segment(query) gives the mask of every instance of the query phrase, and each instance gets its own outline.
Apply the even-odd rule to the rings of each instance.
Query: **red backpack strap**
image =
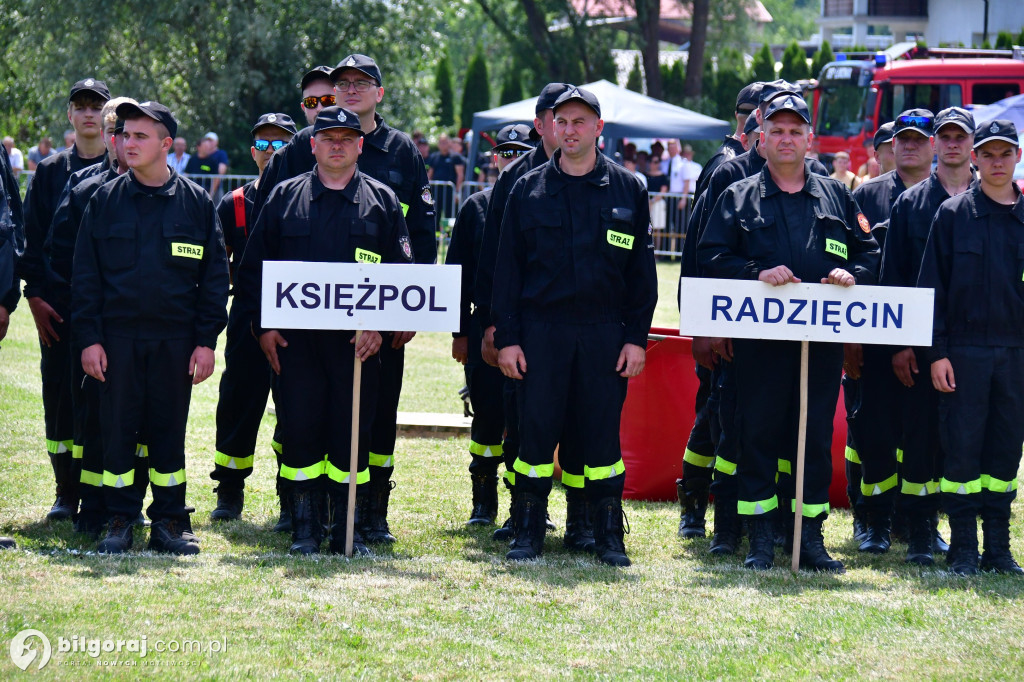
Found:
[[[231,192],[234,208],[236,228],[241,228],[245,236],[248,237],[248,232],[246,223],[245,202],[243,188],[239,187]]]

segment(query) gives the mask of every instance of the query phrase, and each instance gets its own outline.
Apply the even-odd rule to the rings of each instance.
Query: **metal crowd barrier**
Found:
[[[649,197],[651,218],[656,256],[661,256],[674,258],[682,256],[682,246],[691,209],[694,199],[692,195],[679,193],[650,193]]]

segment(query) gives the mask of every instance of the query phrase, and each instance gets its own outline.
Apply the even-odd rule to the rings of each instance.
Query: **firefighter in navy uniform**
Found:
[[[359,162],[360,173],[384,183],[393,190],[402,206],[413,251],[418,263],[433,263],[436,259],[436,218],[423,159],[409,136],[388,126],[375,110],[384,95],[380,69],[372,58],[359,54],[353,54],[341,60],[331,74],[338,104],[359,115],[364,136],[363,149]],[[387,520],[393,470],[398,408],[404,368],[404,346],[416,334],[402,331],[382,331],[384,344],[380,354],[381,374],[370,447],[370,485],[359,490],[370,498],[362,519],[365,540],[370,543],[394,542]],[[271,158],[254,202],[258,212],[274,186],[282,181],[312,169],[314,161],[310,148],[311,127],[298,132],[289,145]]]
[[[353,331],[274,330],[261,325],[260,302],[263,262],[275,260],[318,262],[413,263],[413,254],[399,200],[387,186],[361,173],[356,164],[365,139],[357,113],[340,107],[328,107],[319,112],[313,127],[313,150],[317,163],[313,170],[276,186],[260,214],[240,268],[237,304],[249,320],[276,375],[277,409],[282,412],[281,471],[283,497],[292,505],[292,553],[307,554],[319,552],[323,529],[320,507],[326,491],[329,502],[330,551],[344,553],[348,487],[354,479],[358,489],[369,482],[368,449],[380,371],[377,355],[383,341],[379,331],[364,332],[356,343]],[[353,369],[353,342],[362,366],[358,461],[358,472],[349,472],[350,455]],[[365,512],[367,497],[360,495],[352,545],[359,554],[368,554],[358,517]]]
[[[584,490],[591,508],[596,553],[600,561],[615,566],[630,566],[625,547],[621,499],[625,476],[618,435],[628,378],[643,371],[647,338],[658,295],[647,193],[633,174],[604,158],[595,145],[603,127],[597,97],[576,86],[559,97],[553,111],[559,147],[549,162],[517,180],[504,212],[494,278],[493,314],[497,322],[494,338],[503,374],[518,381],[517,394],[520,411],[520,450],[513,466],[517,474],[513,541],[507,560],[527,560],[541,555],[544,540],[547,499],[552,486],[554,448],[566,428],[576,431],[574,455],[581,458],[586,479]]]
[[[47,289],[47,262],[43,248],[62,190],[73,173],[103,160],[105,153],[100,115],[103,105],[111,97],[103,81],[87,78],[75,83],[71,88],[68,103],[68,117],[76,133],[76,143],[64,151],[44,159],[38,166],[27,193],[24,207],[25,217],[26,249],[17,266],[17,274],[25,283],[24,293],[35,321],[40,340],[42,389],[47,449],[56,479],[56,499],[46,518],[50,520],[69,519],[77,514],[81,461],[73,447],[73,418],[70,369],[72,360],[69,342],[69,301]]]
[[[482,361],[481,344],[483,329],[490,325],[490,320],[484,321],[476,311],[471,312],[473,286],[491,189],[487,189],[472,195],[464,201],[456,220],[446,258],[446,264],[462,266],[460,331],[453,333],[452,357],[465,365],[465,372],[473,413],[470,444],[471,462],[469,468],[472,484],[472,511],[467,525],[488,525],[494,523],[498,512],[497,469],[502,460],[502,439],[505,428],[503,397],[505,379],[499,369]],[[493,162],[501,173],[512,161],[535,149],[530,140],[531,128],[525,124],[504,126],[497,134]]]
[[[707,277],[759,280],[777,286],[790,282],[820,282],[843,286],[874,282],[879,251],[847,188],[841,182],[806,172],[803,159],[811,138],[808,107],[801,97],[789,94],[773,99],[766,110],[760,139],[768,160],[759,174],[730,186],[716,203],[697,249],[702,272]],[[772,568],[774,557],[774,522],[779,503],[777,476],[779,459],[792,461],[798,443],[800,343],[788,341],[737,339],[732,341],[737,404],[736,409],[740,445],[736,473],[739,498],[737,511],[750,521],[750,551],[744,565],[757,571]],[[829,511],[832,422],[838,394],[843,352],[841,344],[815,343],[810,345],[809,408],[806,418],[806,463],[802,534],[799,558],[801,566],[820,571],[843,572],[843,564],[829,556],[824,546],[821,526]]]
[[[722,144],[716,152],[704,165],[695,184],[694,196],[698,197],[704,193],[715,170],[723,163],[747,151],[742,142],[742,134],[750,117],[755,116],[754,111],[758,108],[763,82],[754,82],[741,89],[737,96],[734,113],[737,125],[734,134],[725,137]]]
[[[240,518],[244,503],[244,481],[252,473],[257,436],[270,392],[270,371],[263,353],[250,331],[250,321],[232,306],[229,317],[225,350],[225,368],[220,380],[217,419],[215,468],[210,477],[217,482],[217,504],[210,516],[213,521],[226,521]],[[260,177],[222,196],[217,209],[225,239],[233,280],[237,281],[235,276],[256,218],[253,214],[253,197],[260,182]],[[296,132],[295,125],[290,116],[282,113],[267,113],[260,116],[251,131],[253,142],[250,152],[261,175],[272,155],[286,144]],[[287,504],[281,503],[281,517],[275,531],[287,524]]]
[[[928,376],[920,376],[920,369],[928,367],[927,348],[890,349],[892,370],[904,388],[898,396],[902,414],[902,453],[900,496],[908,524],[906,562],[925,566],[932,565],[940,504],[939,485],[942,463],[938,429],[938,394]],[[916,287],[928,233],[937,210],[944,201],[967,190],[974,179],[970,161],[975,125],[971,113],[955,106],[939,112],[935,117],[933,144],[938,166],[928,179],[909,188],[897,198],[890,214],[879,284],[886,286]]]
[[[859,546],[860,551],[878,554],[887,552],[891,544],[894,505],[899,488],[898,463],[901,423],[900,384],[892,371],[891,350],[888,346],[847,344],[844,366],[859,382],[859,398],[848,418],[861,468],[860,491],[854,510],[856,518],[864,522],[864,531]],[[929,110],[913,109],[901,113],[894,121],[893,145],[896,168],[864,183],[852,192],[883,252],[890,213],[895,201],[906,189],[928,178],[933,152],[929,141],[933,131],[934,115]],[[905,516],[897,510],[896,519],[905,521]]]
[[[947,563],[954,574],[972,575],[981,570],[1023,575],[1010,550],[1010,507],[1016,496],[1024,430],[1024,393],[1019,382],[1024,373],[1024,196],[1013,181],[1014,166],[1021,160],[1017,129],[1010,120],[983,121],[975,131],[972,157],[980,178],[967,191],[942,203],[934,219],[925,249],[918,286],[935,288],[935,308],[930,373],[933,385],[939,392],[939,433],[945,460],[940,485],[943,506],[949,518],[951,534]],[[981,516],[984,548],[979,567],[977,521]]]
[[[205,191],[168,168],[166,160],[178,124],[166,106],[151,102],[120,104],[115,113],[125,121],[124,146],[129,172],[99,187],[89,201],[81,223],[74,258],[72,285],[72,324],[85,372],[99,383],[104,495],[110,518],[106,536],[98,545],[100,553],[122,553],[133,546],[132,522],[141,510],[144,493],[132,486],[138,433],[146,434],[153,501],[147,512],[152,521],[149,549],[178,554],[198,554],[199,546],[192,536],[182,537],[188,526],[184,440],[192,386],[206,380],[214,370],[216,338],[226,325],[229,276],[223,238],[213,203]]]

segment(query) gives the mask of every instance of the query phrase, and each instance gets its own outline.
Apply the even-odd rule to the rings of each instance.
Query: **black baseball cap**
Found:
[[[801,96],[789,93],[784,96],[777,96],[769,102],[768,106],[764,114],[764,119],[768,120],[774,115],[783,111],[790,111],[796,114],[807,123],[810,124],[810,114],[808,106],[806,102]]]
[[[894,137],[906,131],[913,131],[925,137],[931,137],[933,133],[935,116],[931,111],[924,109],[912,109],[903,112],[894,120]]]
[[[558,108],[571,101],[580,101],[593,110],[600,119],[601,113],[600,103],[594,94],[587,90],[574,86],[559,96],[552,108],[556,113]]]
[[[895,122],[888,122],[879,127],[876,131],[873,137],[873,145],[876,150],[884,144],[891,142],[894,135]]]
[[[759,103],[762,104],[769,102],[775,98],[782,94],[788,94],[795,95],[802,98],[802,91],[798,86],[783,79],[776,80],[763,83],[759,94]]]
[[[535,114],[539,116],[544,110],[554,109],[556,103],[560,96],[575,86],[567,83],[558,83],[554,82],[546,84],[538,97],[535,108]]]
[[[313,130],[312,132],[314,136],[321,131],[330,129],[343,128],[357,131],[361,137],[363,134],[360,124],[359,117],[351,111],[342,107],[337,106],[333,106],[322,109],[317,116],[313,124]]]
[[[1009,143],[1015,147],[1019,147],[1019,141],[1018,132],[1015,125],[1012,121],[1005,119],[998,119],[982,123],[974,132],[975,137],[973,148],[976,149],[982,145],[994,141],[1004,141]]]
[[[318,80],[325,80],[333,84],[332,73],[334,69],[332,67],[324,65],[318,65],[307,71],[303,76],[300,82],[299,89],[304,90],[309,84]]]
[[[108,88],[104,82],[91,78],[88,78],[77,81],[71,88],[68,100],[69,102],[75,98],[78,94],[85,92],[92,93],[105,101],[110,100],[110,93]]]
[[[759,105],[760,96],[763,86],[763,82],[754,82],[741,89],[737,96],[735,108],[735,113],[749,113]]]
[[[333,82],[338,80],[342,72],[347,69],[354,69],[375,80],[378,86],[382,86],[382,79],[380,70],[375,60],[365,55],[359,54],[353,54],[341,60],[337,66],[330,72],[330,77]]]
[[[935,117],[933,126],[933,130],[936,134],[944,125],[951,124],[956,125],[968,134],[973,134],[975,130],[976,125],[972,114],[966,110],[959,107],[949,107],[939,112]]]
[[[496,135],[496,144],[493,151],[518,150],[528,150],[534,147],[529,141],[532,128],[524,124],[514,124],[503,127]]]
[[[759,129],[760,126],[757,120],[756,116],[748,116],[744,126],[743,133],[749,135],[755,131]]]
[[[118,133],[123,132],[125,123],[124,119],[118,116],[115,121],[114,133]]]
[[[138,104],[130,103],[125,103],[118,106],[115,111],[117,117],[127,120],[138,117],[140,115],[145,116],[165,126],[171,139],[176,136],[178,123],[168,108],[156,101],[145,101]]]
[[[266,113],[261,115],[251,131],[251,135],[255,135],[257,130],[263,127],[269,126],[278,128],[289,134],[294,135],[297,131],[296,126],[292,118],[286,114],[280,113]]]

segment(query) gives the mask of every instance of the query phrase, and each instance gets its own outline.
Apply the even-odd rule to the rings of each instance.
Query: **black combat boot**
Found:
[[[74,473],[74,460],[71,452],[64,452],[49,455],[55,478],[55,500],[50,510],[46,515],[46,521],[57,521],[71,518],[77,514],[78,508],[78,492],[79,482]],[[80,476],[80,463],[78,468]]]
[[[962,576],[970,576],[977,575],[979,571],[978,540],[977,533],[977,518],[974,514],[949,518],[951,532],[950,547],[946,558],[950,573]]]
[[[799,561],[800,567],[819,572],[840,573],[845,573],[845,568],[841,561],[832,558],[828,553],[824,545],[822,529],[824,517],[803,518],[802,526]]]
[[[133,527],[129,519],[123,516],[115,515],[109,519],[106,536],[98,543],[97,552],[101,554],[121,554],[132,548],[133,542]]]
[[[179,518],[160,518],[153,522],[150,529],[150,539],[148,545],[148,549],[158,552],[179,555],[197,555],[200,551],[198,543],[184,538],[182,533],[184,528],[183,520]]]
[[[981,571],[1019,575],[1024,574],[1024,570],[1017,564],[1010,550],[1009,523],[1009,507],[1005,515],[999,512],[994,512],[987,509],[982,512],[982,529],[984,548],[980,564]]]
[[[188,542],[192,542],[198,545],[200,542],[200,538],[194,533],[191,522],[191,515],[195,513],[196,509],[190,506],[186,506],[184,509],[185,514],[181,520],[181,534],[183,539]]]
[[[595,550],[595,541],[591,510],[584,490],[576,488],[566,488],[566,514],[565,533],[563,541],[564,547],[569,550],[593,554]]]
[[[515,506],[513,510],[513,520],[514,536],[510,545],[510,550],[506,555],[506,560],[513,561],[523,561],[538,558],[542,553],[546,529],[547,499],[528,493],[520,493],[517,497]]]
[[[495,521],[498,511],[497,474],[488,472],[471,474],[472,490],[472,507],[471,516],[465,525],[492,525]]]
[[[244,488],[240,485],[221,481],[214,491],[217,495],[217,504],[215,508],[210,514],[211,521],[231,521],[240,519],[244,504]]]
[[[292,513],[292,544],[288,550],[290,554],[299,554],[306,555],[319,553],[320,544],[323,536],[323,526],[321,516],[321,506],[324,496],[322,489],[318,488],[306,488],[302,489],[293,489],[291,493]]]
[[[949,545],[942,537],[938,529],[939,519],[939,512],[935,511],[931,517],[931,525],[933,533],[933,540],[932,549],[935,554],[941,554],[945,555],[949,550]]]
[[[923,510],[914,509],[908,511],[908,547],[905,562],[909,564],[914,564],[925,567],[934,565],[933,546],[933,531],[930,514]]]
[[[275,532],[291,532],[292,528],[292,522],[291,511],[292,507],[291,500],[291,491],[279,484],[277,492],[280,508],[279,518],[272,530]]]
[[[677,493],[681,506],[681,517],[678,530],[678,536],[683,539],[702,538],[706,537],[706,524],[705,519],[708,503],[710,482],[706,479],[699,478],[691,480],[677,479]]]
[[[348,498],[347,485],[336,488],[332,487],[329,492],[329,497],[331,513],[331,530],[329,546],[329,551],[333,554],[345,554],[347,522]],[[367,496],[359,496],[359,486],[357,486],[357,499],[353,527],[353,542],[352,546],[353,556],[366,556],[372,553],[366,545],[360,527],[360,516],[366,505]]]
[[[621,498],[615,497],[605,497],[593,505],[593,520],[595,551],[601,562],[615,567],[627,567],[631,565],[624,544],[624,534],[629,532],[628,524],[621,502]]]
[[[4,536],[0,536],[0,550],[7,549],[17,549],[16,541],[12,538]]]
[[[393,468],[379,468],[378,474],[371,473],[370,481],[366,485],[368,492],[368,499],[365,516],[362,520],[362,532],[365,542],[370,544],[391,543],[397,541],[390,531],[387,518],[390,494],[396,483],[390,479]]]
[[[742,522],[736,510],[736,501],[715,497],[714,530],[709,550],[714,555],[731,555],[736,551],[739,545],[742,533]]]
[[[507,479],[503,482],[510,492],[509,516],[500,528],[495,530],[492,536],[492,540],[500,542],[507,542],[511,541],[514,535],[513,520],[516,498],[516,490],[515,486],[510,484]]]
[[[749,551],[744,563],[745,568],[761,571],[769,570],[773,567],[775,546],[775,523],[773,519],[765,519],[761,514],[750,518],[748,525],[749,535]]]
[[[859,551],[875,554],[885,554],[891,546],[891,531],[892,517],[889,508],[883,509],[870,509],[867,516],[867,526],[865,536],[859,546]]]
[[[793,538],[794,516],[791,500],[779,495],[778,511],[774,516],[774,542],[777,547],[782,547],[786,553],[791,553],[793,548]]]

